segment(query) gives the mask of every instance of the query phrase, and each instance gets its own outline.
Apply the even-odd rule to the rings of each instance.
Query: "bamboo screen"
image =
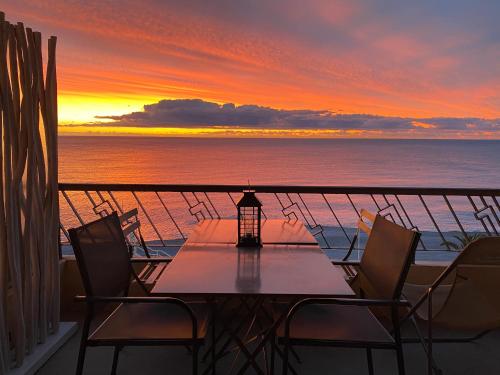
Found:
[[[49,335],[57,331],[59,320],[59,271],[58,238],[59,215],[57,184],[57,93],[55,58],[56,37],[48,39],[48,58],[44,77],[41,34],[24,27],[22,23],[12,24],[6,21],[4,14],[0,12],[0,130],[1,134],[0,167],[2,171],[0,185],[0,374],[5,374],[11,368],[22,364],[25,356],[32,352],[36,345],[45,341]]]

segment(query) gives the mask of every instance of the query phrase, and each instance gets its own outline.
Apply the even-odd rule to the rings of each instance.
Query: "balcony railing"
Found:
[[[418,249],[420,254],[448,254],[460,248],[460,240],[466,240],[475,234],[486,235],[500,235],[500,189],[432,188],[312,186],[263,186],[252,186],[263,203],[264,218],[284,218],[301,220],[316,238],[321,246],[329,255],[342,257],[356,233],[356,223],[362,208],[375,212],[399,224],[423,233]],[[235,205],[246,185],[177,185],[155,184],[96,184],[60,183],[61,229],[61,241],[67,243],[67,228],[80,225],[116,210],[121,213],[134,208],[138,209],[143,234],[148,245],[162,253],[170,253],[179,247],[189,235],[190,231],[197,222],[205,219],[234,218],[236,213]],[[362,237],[355,248],[363,248]]]

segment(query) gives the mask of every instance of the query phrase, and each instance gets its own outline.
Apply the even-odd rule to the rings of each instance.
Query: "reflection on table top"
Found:
[[[318,243],[301,221],[296,220],[292,221],[274,219],[262,220],[262,240],[264,244],[307,244],[314,245]],[[237,240],[237,221],[229,219],[220,219],[216,220],[204,220],[197,226],[189,236],[186,243],[190,244],[197,243],[220,243],[235,244]]]
[[[332,265],[327,257],[318,246],[304,245],[265,245],[260,249],[241,249],[232,244],[197,243],[184,245],[177,255],[161,276],[152,290],[152,294],[167,295],[237,295],[293,296],[304,297],[308,296],[327,297],[354,296],[353,292],[338,269]]]

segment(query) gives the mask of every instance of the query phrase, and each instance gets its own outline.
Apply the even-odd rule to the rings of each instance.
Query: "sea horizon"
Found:
[[[386,140],[433,141],[461,141],[468,142],[475,141],[496,142],[500,142],[500,138],[464,138],[442,137],[371,137],[341,136],[324,137],[306,136],[301,137],[296,135],[282,136],[266,136],[262,135],[248,136],[214,135],[189,135],[159,134],[155,135],[149,134],[125,134],[103,133],[73,133],[66,132],[57,134],[59,138],[73,137],[82,138],[86,137],[93,138],[109,137],[110,138],[160,138],[183,139],[284,139],[307,140]]]
[[[500,186],[500,174],[494,172],[500,159],[500,140],[440,139],[326,138],[297,138],[193,137],[139,136],[108,135],[104,136],[82,135],[65,135],[60,137],[59,147],[60,155],[59,182],[151,183],[247,184],[248,180],[254,184],[345,186],[353,185],[370,186],[486,188]],[[87,167],[91,162],[94,168],[93,173],[89,175]],[[99,158],[105,152],[106,158]],[[134,158],[130,159],[132,149]],[[391,169],[386,169],[389,162]],[[117,168],[121,173],[114,173]]]

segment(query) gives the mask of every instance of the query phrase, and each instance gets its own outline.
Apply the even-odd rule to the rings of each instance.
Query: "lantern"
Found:
[[[262,204],[255,195],[255,191],[251,190],[245,190],[243,196],[237,204],[238,214],[238,236],[237,247],[261,247],[261,210]]]

